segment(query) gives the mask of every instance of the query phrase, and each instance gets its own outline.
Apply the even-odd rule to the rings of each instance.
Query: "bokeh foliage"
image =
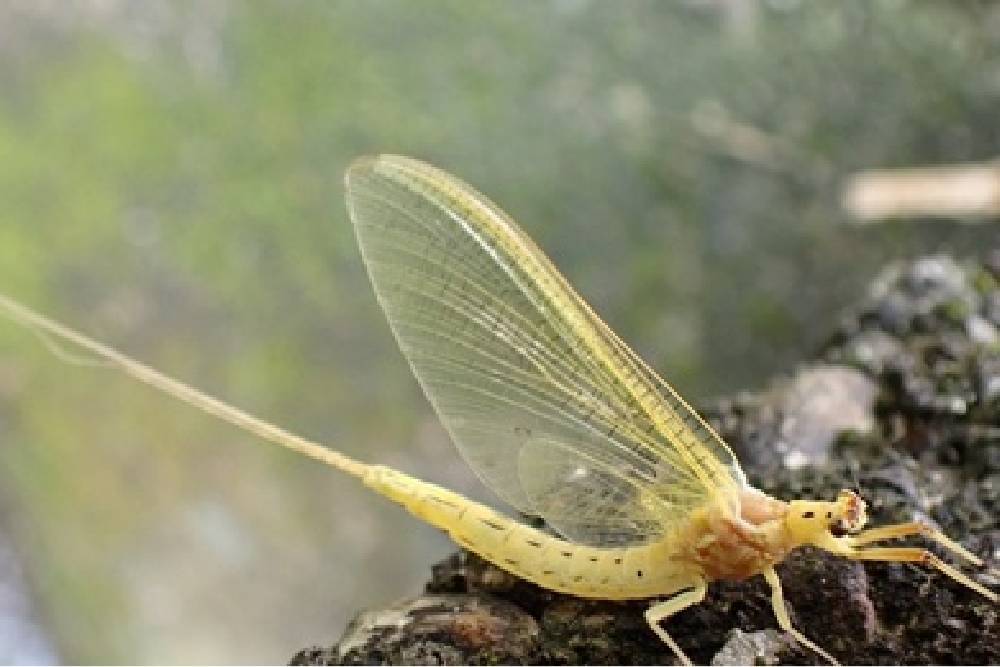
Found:
[[[429,159],[479,186],[522,222],[605,318],[684,393],[701,398],[758,386],[814,347],[882,261],[937,248],[972,252],[993,240],[995,226],[958,226],[946,221],[860,229],[845,224],[837,199],[843,176],[858,168],[994,158],[1000,141],[1000,13],[992,3],[592,2],[358,2],[329,3],[87,3],[47,10],[29,5],[0,8],[0,280],[3,290],[245,408],[350,452],[465,489],[475,488],[435,422],[390,337],[364,276],[342,202],[341,173],[357,154],[390,150]],[[445,542],[347,480],[264,446],[99,368],[62,364],[22,331],[0,326],[0,470],[11,530],[18,538],[47,619],[69,661],[280,661],[302,644],[330,639],[357,607],[385,601],[410,587]]]

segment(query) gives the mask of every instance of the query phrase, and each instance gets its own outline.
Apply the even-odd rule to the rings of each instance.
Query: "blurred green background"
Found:
[[[995,158],[1000,144],[1000,9],[994,2],[814,2],[739,0],[665,2],[195,2],[80,1],[0,3],[0,290],[239,406],[346,452],[482,496],[419,392],[374,301],[346,218],[341,180],[346,164],[359,153],[394,152],[425,158],[473,183],[514,215],[617,331],[694,402],[759,387],[815,350],[885,260],[936,250],[973,253],[996,241],[996,227],[939,221],[861,227],[848,225],[839,203],[842,179],[857,169]],[[0,321],[0,589],[0,661],[281,663],[300,647],[335,640],[353,612],[418,591],[432,561],[450,551],[445,539],[339,474],[258,441],[102,368],[59,361],[29,333]]]

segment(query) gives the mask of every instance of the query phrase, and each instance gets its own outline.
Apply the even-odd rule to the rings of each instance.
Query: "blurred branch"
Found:
[[[945,217],[974,222],[1000,216],[1000,163],[988,162],[938,166],[866,171],[857,173],[848,179],[843,192],[843,206],[857,222],[865,223],[890,218]]]
[[[778,138],[756,127],[732,118],[728,110],[718,100],[704,100],[696,105],[691,114],[691,125],[701,136],[711,141],[717,150],[739,161],[745,162],[771,169],[780,169],[781,155],[786,151]]]
[[[824,182],[831,173],[830,165],[819,156],[807,154],[780,135],[768,132],[733,116],[727,107],[717,100],[701,100],[692,110],[690,116],[691,127],[715,151],[739,162],[769,171]]]

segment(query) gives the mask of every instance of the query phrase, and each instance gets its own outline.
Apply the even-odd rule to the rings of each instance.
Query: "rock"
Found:
[[[846,367],[820,365],[800,370],[784,391],[780,400],[781,418],[779,429],[779,439],[774,445],[783,456],[785,466],[794,469],[827,462],[832,443],[844,432],[852,431],[858,434],[870,434],[874,427],[875,420],[872,412],[877,391],[877,384],[862,372]]]
[[[535,620],[519,607],[509,602],[483,595],[455,594],[427,594],[395,605],[386,609],[362,612],[353,620],[336,646],[328,649],[307,649],[296,655],[290,664],[370,664],[374,658],[379,663],[417,665],[522,663],[533,656],[539,628]]]
[[[967,333],[971,342],[988,347],[997,345],[1000,340],[1000,333],[997,328],[990,320],[985,317],[977,315],[972,315],[965,322]]]
[[[788,651],[790,644],[789,638],[776,630],[772,629],[749,633],[745,633],[738,629],[733,629],[727,642],[713,658],[710,664],[714,666],[765,665],[777,665],[781,654]]]
[[[994,308],[1000,295],[1000,251],[991,255],[992,264],[961,263],[941,255],[893,265],[879,277],[865,302],[846,320],[814,361],[806,364],[790,379],[761,395],[738,394],[704,412],[738,455],[752,484],[779,498],[832,498],[839,489],[857,487],[868,502],[873,525],[918,519],[934,524],[997,567],[1000,551],[1000,355],[983,323],[996,327]],[[409,663],[414,664],[660,664],[673,662],[673,655],[647,627],[642,615],[649,602],[589,601],[550,592],[521,580],[461,550],[435,566],[425,594],[383,610],[362,613],[332,647],[303,650],[292,660],[297,664]],[[1000,664],[1000,611],[995,604],[932,570],[913,565],[851,562],[814,549],[799,549],[777,567],[795,625],[844,664]],[[758,577],[746,582],[713,582],[705,602],[668,619],[664,626],[694,661],[704,664],[821,664],[821,659],[776,630],[766,585]],[[969,575],[995,590],[999,583],[994,572],[962,567]]]
[[[868,375],[878,376],[888,368],[899,365],[905,354],[903,346],[899,339],[881,330],[865,330],[859,332],[851,338],[843,351],[843,361],[856,367]],[[842,361],[834,355],[828,353],[836,361]]]

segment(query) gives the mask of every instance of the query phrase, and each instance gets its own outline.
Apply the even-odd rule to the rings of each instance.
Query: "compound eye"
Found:
[[[843,521],[836,521],[829,526],[829,530],[831,534],[835,537],[843,537],[847,535],[848,531]]]

